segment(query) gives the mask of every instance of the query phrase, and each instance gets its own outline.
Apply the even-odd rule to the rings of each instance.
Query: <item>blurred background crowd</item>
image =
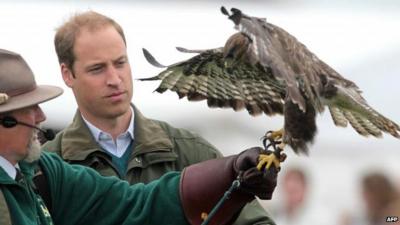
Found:
[[[316,194],[313,190],[313,182],[319,182],[313,178],[313,173],[300,166],[286,167],[281,175],[278,191],[274,197],[272,202],[264,202],[265,207],[270,211],[277,224],[284,225],[326,224],[349,225],[372,225],[395,224],[400,224],[399,218],[400,212],[400,182],[389,177],[385,172],[381,171],[366,172],[357,178],[358,185],[356,190],[352,194],[356,196],[358,200],[356,207],[350,204],[342,208],[335,212],[332,206],[332,202],[323,201],[312,197]],[[332,192],[331,196],[342,198],[341,193],[335,193],[336,189],[325,187]],[[345,203],[347,199],[340,199]],[[336,182],[340,182],[339,178]]]

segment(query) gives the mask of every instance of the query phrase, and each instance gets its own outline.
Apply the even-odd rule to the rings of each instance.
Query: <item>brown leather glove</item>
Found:
[[[266,200],[271,200],[273,192],[277,184],[277,177],[278,169],[272,166],[267,170],[259,171],[256,167],[258,163],[258,158],[260,154],[263,149],[258,147],[254,147],[244,151],[238,155],[233,166],[236,173],[240,175],[239,179],[241,183],[240,190],[251,195],[255,195],[261,199]],[[267,151],[267,154],[273,154],[272,151]],[[265,154],[265,151],[262,153]]]
[[[233,192],[229,199],[225,201],[223,205],[214,216],[209,224],[221,225],[228,224],[235,220],[243,206],[248,202],[254,199],[254,195],[258,196],[263,199],[271,199],[273,191],[276,186],[277,176],[277,170],[273,169],[263,172],[257,170],[258,157],[262,149],[258,147],[254,147],[244,151],[238,155],[211,160],[189,166],[183,171],[181,176],[180,191],[182,206],[186,217],[191,224],[200,224],[204,219],[200,216],[204,213],[209,213],[240,173],[240,179],[241,183],[239,189]]]

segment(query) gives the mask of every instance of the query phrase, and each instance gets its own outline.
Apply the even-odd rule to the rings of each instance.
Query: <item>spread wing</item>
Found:
[[[290,144],[294,148],[306,149],[306,143],[311,142],[316,131],[315,120],[315,112],[322,112],[326,105],[329,109],[336,126],[345,126],[349,123],[359,133],[365,136],[372,135],[378,137],[382,135],[382,130],[398,138],[400,129],[398,125],[380,114],[369,106],[363,98],[359,89],[353,82],[344,78],[310,51],[294,37],[280,27],[267,23],[265,19],[247,16],[237,9],[231,9],[231,15],[222,7],[223,14],[227,15],[235,24],[235,28],[240,32],[230,37],[223,48],[219,48],[204,50],[190,50],[182,48],[178,48],[181,52],[198,54],[189,59],[169,66],[162,66],[147,50],[143,50],[147,60],[155,66],[166,68],[160,74],[154,77],[140,80],[162,80],[156,91],[162,93],[168,90],[175,91],[180,98],[187,97],[190,101],[207,100],[209,107],[231,107],[236,111],[245,107],[252,116],[264,113],[268,115],[285,114],[285,142]],[[306,122],[312,125],[307,126]]]
[[[234,22],[235,28],[250,38],[252,44],[247,53],[253,64],[258,63],[264,67],[270,68],[275,78],[284,82],[287,88],[286,92],[287,99],[296,104],[304,113],[307,105],[311,104],[317,111],[322,112],[327,105],[336,126],[347,126],[348,122],[360,134],[364,136],[372,135],[378,137],[382,135],[382,131],[387,132],[396,137],[400,137],[399,133],[400,129],[397,124],[380,114],[367,104],[366,100],[361,96],[361,92],[357,86],[351,81],[344,78],[332,68],[317,57],[293,36],[281,28],[268,22],[262,18],[252,17],[244,14],[239,10],[232,7],[230,15],[224,7],[221,8],[222,13],[226,15]],[[285,117],[290,116],[285,114]]]
[[[162,93],[168,90],[176,92],[180,98],[186,97],[191,101],[197,101],[207,99],[208,107],[219,107],[223,108],[230,107],[236,111],[245,108],[252,115],[257,115],[263,113],[270,115],[283,113],[283,99],[285,95],[285,89],[270,73],[260,66],[254,66],[245,62],[238,62],[234,65],[227,68],[223,53],[223,49],[219,48],[207,50],[189,50],[182,48],[177,49],[183,52],[198,53],[197,55],[187,60],[169,66],[163,71],[155,77],[139,80],[162,80],[156,91]],[[142,49],[147,60],[155,66],[162,67],[146,49]]]
[[[249,54],[254,63],[260,63],[262,66],[271,68],[275,77],[280,80],[284,81],[287,87],[287,93],[290,100],[294,103],[298,105],[300,109],[304,112],[306,108],[306,101],[311,101],[317,110],[322,112],[323,108],[319,99],[319,95],[323,84],[320,76],[329,76],[341,81],[347,85],[356,87],[354,83],[343,78],[335,71],[318,58],[293,36],[281,28],[268,22],[263,18],[253,17],[243,14],[239,9],[231,8],[231,16],[223,6],[220,10],[234,22],[236,29],[245,34],[252,40],[252,46]]]

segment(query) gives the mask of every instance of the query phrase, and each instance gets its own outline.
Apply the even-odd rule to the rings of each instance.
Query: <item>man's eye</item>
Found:
[[[122,66],[127,62],[124,60],[119,61],[117,62],[117,66]]]
[[[94,68],[90,68],[89,71],[89,72],[94,73],[96,73],[101,72],[102,68],[103,67],[92,67]]]

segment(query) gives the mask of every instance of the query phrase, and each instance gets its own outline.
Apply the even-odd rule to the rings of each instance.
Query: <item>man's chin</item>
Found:
[[[32,138],[30,143],[28,147],[28,151],[27,155],[24,160],[26,162],[31,163],[38,160],[40,158],[41,152],[41,146],[39,141],[36,136],[36,135],[34,135],[35,137]]]
[[[126,106],[123,106],[111,108],[113,109],[112,111],[110,110],[103,114],[105,118],[113,119],[126,115],[130,110],[130,105]]]

